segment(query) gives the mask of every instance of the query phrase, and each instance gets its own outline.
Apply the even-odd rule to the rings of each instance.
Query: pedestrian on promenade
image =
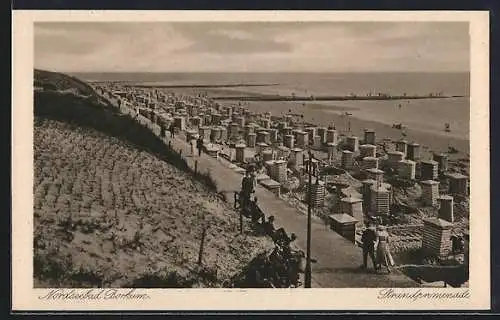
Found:
[[[165,125],[161,125],[161,137],[163,138],[167,138],[167,129]]]
[[[171,136],[172,139],[175,138],[175,127],[173,123],[172,123],[169,128],[169,129]]]
[[[192,157],[195,157],[196,155],[196,145],[197,141],[195,137],[194,137],[190,140],[191,152]]]
[[[250,171],[247,170],[242,180],[242,189],[241,187],[242,192],[241,193],[243,198],[242,199],[243,207],[246,208],[250,201],[251,194],[253,193],[253,187],[251,175]]]
[[[252,188],[252,193],[255,193],[255,189],[257,185],[256,171],[255,173],[255,171],[251,171],[250,176]]]
[[[203,138],[200,136],[197,140],[198,155],[201,156],[201,154],[203,146]]]
[[[377,266],[380,271],[382,264],[386,269],[389,274],[391,272],[391,268],[394,264],[392,256],[389,249],[389,235],[387,231],[385,226],[379,225],[377,228],[377,235],[378,243],[376,252]]]
[[[363,265],[362,267],[365,271],[367,268],[367,260],[368,256],[370,256],[375,270],[378,270],[377,266],[375,254],[375,245],[377,240],[377,236],[375,228],[369,221],[367,227],[363,232],[361,238],[363,253]]]

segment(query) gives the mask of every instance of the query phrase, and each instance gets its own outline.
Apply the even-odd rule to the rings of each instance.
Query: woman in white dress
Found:
[[[379,270],[381,269],[382,265],[386,268],[387,272],[391,273],[391,267],[395,265],[391,254],[389,248],[389,235],[387,231],[385,226],[379,225],[377,228],[377,240],[378,240],[376,252],[377,268]]]

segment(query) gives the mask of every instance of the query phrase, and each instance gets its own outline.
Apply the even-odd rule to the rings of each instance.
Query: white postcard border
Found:
[[[490,300],[489,141],[489,16],[487,11],[426,11],[414,12],[377,11],[199,11],[35,11],[14,10],[13,15],[13,47],[12,166],[12,309],[17,311],[28,310],[158,310],[314,310],[440,310],[489,309]],[[239,21],[469,21],[471,41],[471,107],[470,116],[471,172],[470,183],[471,187],[470,256],[470,285],[467,290],[470,297],[466,299],[454,299],[422,297],[423,293],[463,293],[463,288],[452,288],[392,289],[396,292],[414,294],[414,298],[394,299],[380,299],[381,289],[228,289],[137,289],[133,294],[147,293],[148,299],[63,299],[53,300],[40,298],[48,293],[50,289],[33,289],[33,248],[33,131],[33,25],[35,21]],[[122,289],[121,294],[130,290]]]

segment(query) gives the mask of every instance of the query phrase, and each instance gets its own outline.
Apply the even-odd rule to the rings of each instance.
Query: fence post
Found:
[[[198,160],[195,160],[194,166],[194,170],[195,174],[197,174],[198,168]]]
[[[243,234],[243,216],[242,212],[243,208],[241,208],[239,209],[240,215],[239,214],[240,222],[240,233]]]
[[[206,231],[207,227],[205,226],[204,225],[202,233],[200,246],[198,260],[198,265],[200,265],[202,264],[202,260],[204,244],[206,233]]]
[[[71,229],[73,224],[73,219],[72,212],[73,211],[69,210],[68,223],[68,229]]]

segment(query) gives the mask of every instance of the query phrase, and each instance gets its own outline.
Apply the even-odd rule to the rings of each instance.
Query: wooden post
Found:
[[[72,229],[73,221],[72,216],[72,212],[73,211],[69,210],[68,223],[68,229]]]
[[[194,167],[194,171],[196,175],[198,171],[198,160],[195,160]]]
[[[199,253],[198,261],[198,265],[200,265],[202,264],[202,260],[204,244],[206,233],[206,231],[207,227],[205,226],[204,225],[202,233],[200,246]]]
[[[168,145],[169,149],[171,149],[171,140],[169,140]]]
[[[243,234],[243,216],[242,212],[243,208],[240,208],[240,216],[239,214],[240,222],[240,233]]]
[[[179,149],[179,155],[182,156],[182,149]]]

